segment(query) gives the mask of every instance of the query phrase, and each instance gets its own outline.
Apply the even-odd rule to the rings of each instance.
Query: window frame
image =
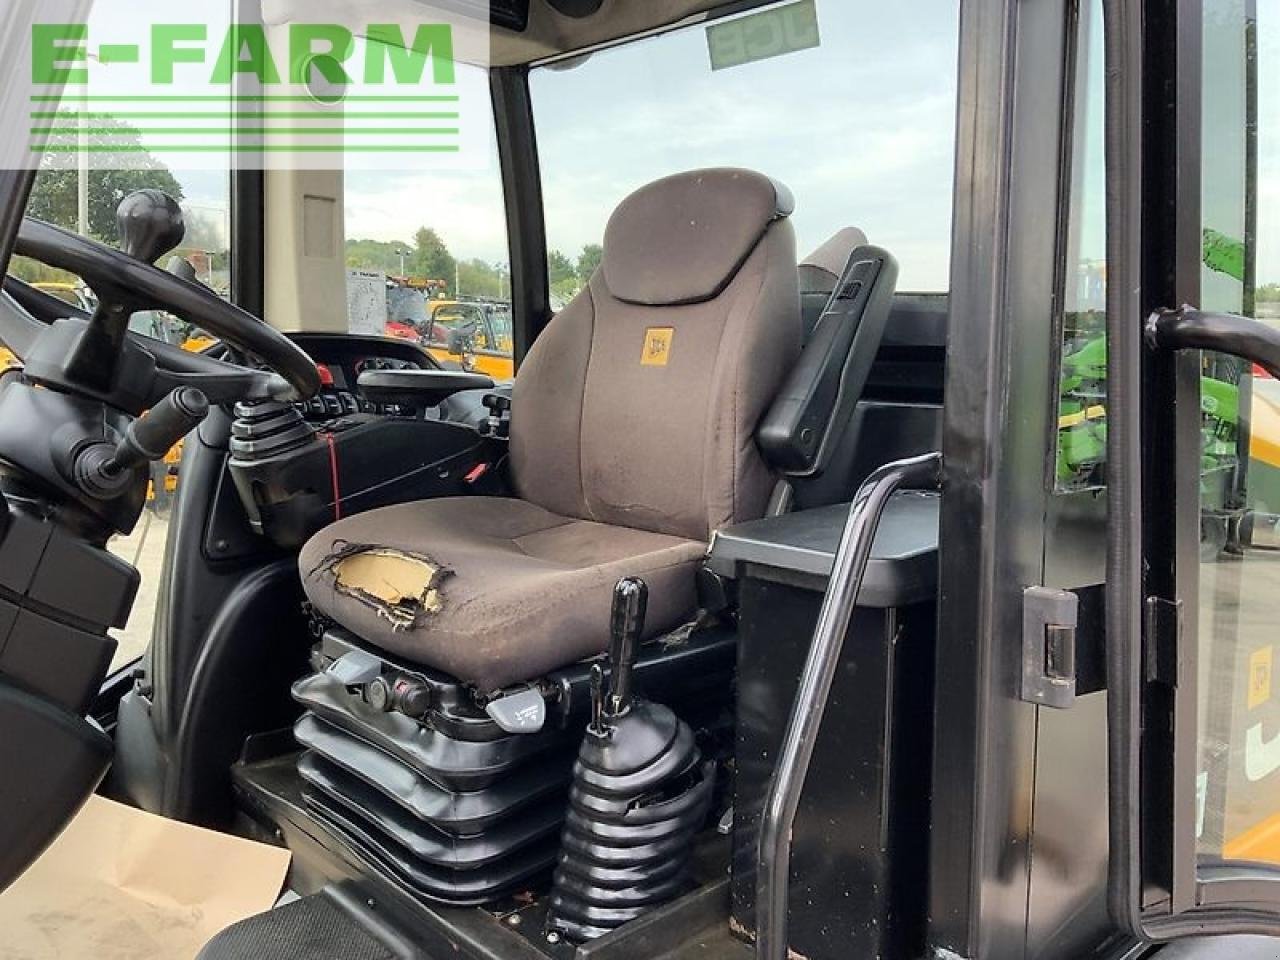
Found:
[[[1029,955],[1051,948],[1047,938],[1070,925],[1073,938],[1105,940],[1112,930],[1103,910],[1087,909],[1097,898],[1053,895],[1062,874],[1090,883],[1105,862],[1105,838],[1069,836],[1074,819],[1100,807],[1084,782],[1055,795],[1051,770],[1062,762],[1052,749],[1087,742],[1101,724],[1097,702],[1058,712],[1019,700],[1014,674],[1023,664],[1023,589],[1032,584],[1070,588],[1100,581],[1101,565],[1080,543],[1097,543],[1102,533],[1094,512],[1078,509],[1078,498],[1054,498],[1043,464],[1052,457],[1059,377],[1057,365],[1060,235],[1066,62],[1070,1],[1029,3],[1018,0],[971,0],[962,7],[946,385],[943,406],[943,457],[936,674],[949,679],[936,689],[927,952],[964,956]],[[1067,562],[1059,563],[1051,547],[1055,537],[1077,538]],[[1070,860],[1051,876],[1053,858],[1031,856],[1039,842]]]
[[[520,66],[490,68],[490,84],[497,148],[504,199],[509,252],[513,362],[517,371],[528,351],[552,317],[546,263],[547,248],[541,176],[529,83],[529,66]]]

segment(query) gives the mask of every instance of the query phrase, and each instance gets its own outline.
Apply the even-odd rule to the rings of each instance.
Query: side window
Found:
[[[1055,469],[1055,489],[1062,493],[1099,487],[1105,483],[1106,439],[1106,374],[1105,299],[1106,291],[1103,20],[1100,2],[1084,2],[1080,4],[1075,53],[1075,71],[1068,104],[1069,172],[1068,206],[1061,241],[1062,285],[1059,291],[1061,339],[1059,396]]]
[[[183,244],[172,253],[187,260],[196,278],[222,296],[230,296],[230,171],[170,169],[160,157],[149,156],[133,170],[100,168],[91,163],[87,170],[44,168],[37,175],[26,214],[113,245],[117,242],[115,212],[120,199],[135,190],[148,187],[162,189],[180,201],[187,229]],[[108,548],[138,569],[143,579],[126,628],[113,632],[119,644],[110,670],[120,669],[142,654],[151,637],[169,527],[170,508],[181,480],[181,442],[153,466],[145,511],[130,535],[113,537]],[[76,308],[92,311],[98,301],[93,290],[77,276],[16,256],[9,267],[12,275]],[[142,311],[133,316],[129,325],[133,331],[195,352],[215,343],[211,337],[179,317],[158,311]],[[20,360],[0,343],[0,366],[20,364]]]
[[[1200,354],[1202,433],[1200,465],[1197,719],[1196,848],[1202,868],[1227,861],[1280,865],[1280,692],[1276,680],[1275,595],[1280,573],[1280,443],[1280,382],[1240,358],[1207,351]],[[1274,5],[1225,2],[1205,3],[1203,22],[1200,305],[1206,310],[1249,314],[1271,325],[1280,324],[1280,37],[1280,10]]]
[[[514,376],[510,330],[510,281],[507,234],[501,176],[492,135],[493,118],[468,113],[468,122],[486,123],[490,134],[490,162],[485,169],[347,171],[345,183],[346,264],[348,271],[349,328],[351,332],[387,334],[420,342],[445,368],[481,371],[500,380]]]
[[[802,257],[845,226],[857,227],[900,260],[899,291],[942,292],[948,287],[957,73],[958,4],[951,0],[928,0],[908,5],[877,4],[864,0],[814,4],[802,1],[692,27],[537,68],[530,76],[546,208],[549,283],[553,307],[560,307],[583,286],[600,261],[605,222],[618,203],[631,191],[662,176],[699,167],[732,166],[753,168],[784,183],[794,193],[797,252]],[[744,37],[783,36],[785,49],[760,50]],[[855,91],[875,90],[874,96],[859,97],[856,118],[849,117],[849,96]]]

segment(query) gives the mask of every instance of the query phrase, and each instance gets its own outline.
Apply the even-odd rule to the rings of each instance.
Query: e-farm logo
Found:
[[[138,42],[95,42],[88,23],[39,23],[32,26],[30,150],[35,162],[47,165],[61,156],[82,164],[87,154],[95,166],[144,166],[155,160],[170,163],[173,155],[230,155],[237,166],[334,166],[356,155],[451,154],[460,150],[461,112],[452,26],[447,23],[371,23],[357,30],[339,24],[295,22],[273,27],[249,23],[215,27],[199,23],[143,23]],[[286,154],[285,163],[266,161],[271,154]]]

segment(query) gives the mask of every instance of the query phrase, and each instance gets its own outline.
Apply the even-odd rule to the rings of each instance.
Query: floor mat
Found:
[[[290,857],[288,851],[162,818],[95,796],[42,856],[0,896],[0,960],[47,960],[73,958],[114,960],[191,960],[210,938],[233,923],[271,908],[282,886]]]
[[[278,908],[235,924],[214,938],[199,955],[199,960],[393,960],[397,955],[366,932],[324,895],[315,895],[289,903]]]

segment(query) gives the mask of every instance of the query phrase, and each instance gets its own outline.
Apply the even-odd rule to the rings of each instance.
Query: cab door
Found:
[[[1111,904],[1113,916],[1132,933],[1155,940],[1228,931],[1280,933],[1280,645],[1280,555],[1275,538],[1280,499],[1280,307],[1266,300],[1267,284],[1280,281],[1280,209],[1280,194],[1260,187],[1259,170],[1280,170],[1280,111],[1274,81],[1280,49],[1280,7],[1247,0],[1173,0],[1154,3],[1109,3],[1108,20],[1108,421],[1109,525],[1107,621],[1111,784]]]

